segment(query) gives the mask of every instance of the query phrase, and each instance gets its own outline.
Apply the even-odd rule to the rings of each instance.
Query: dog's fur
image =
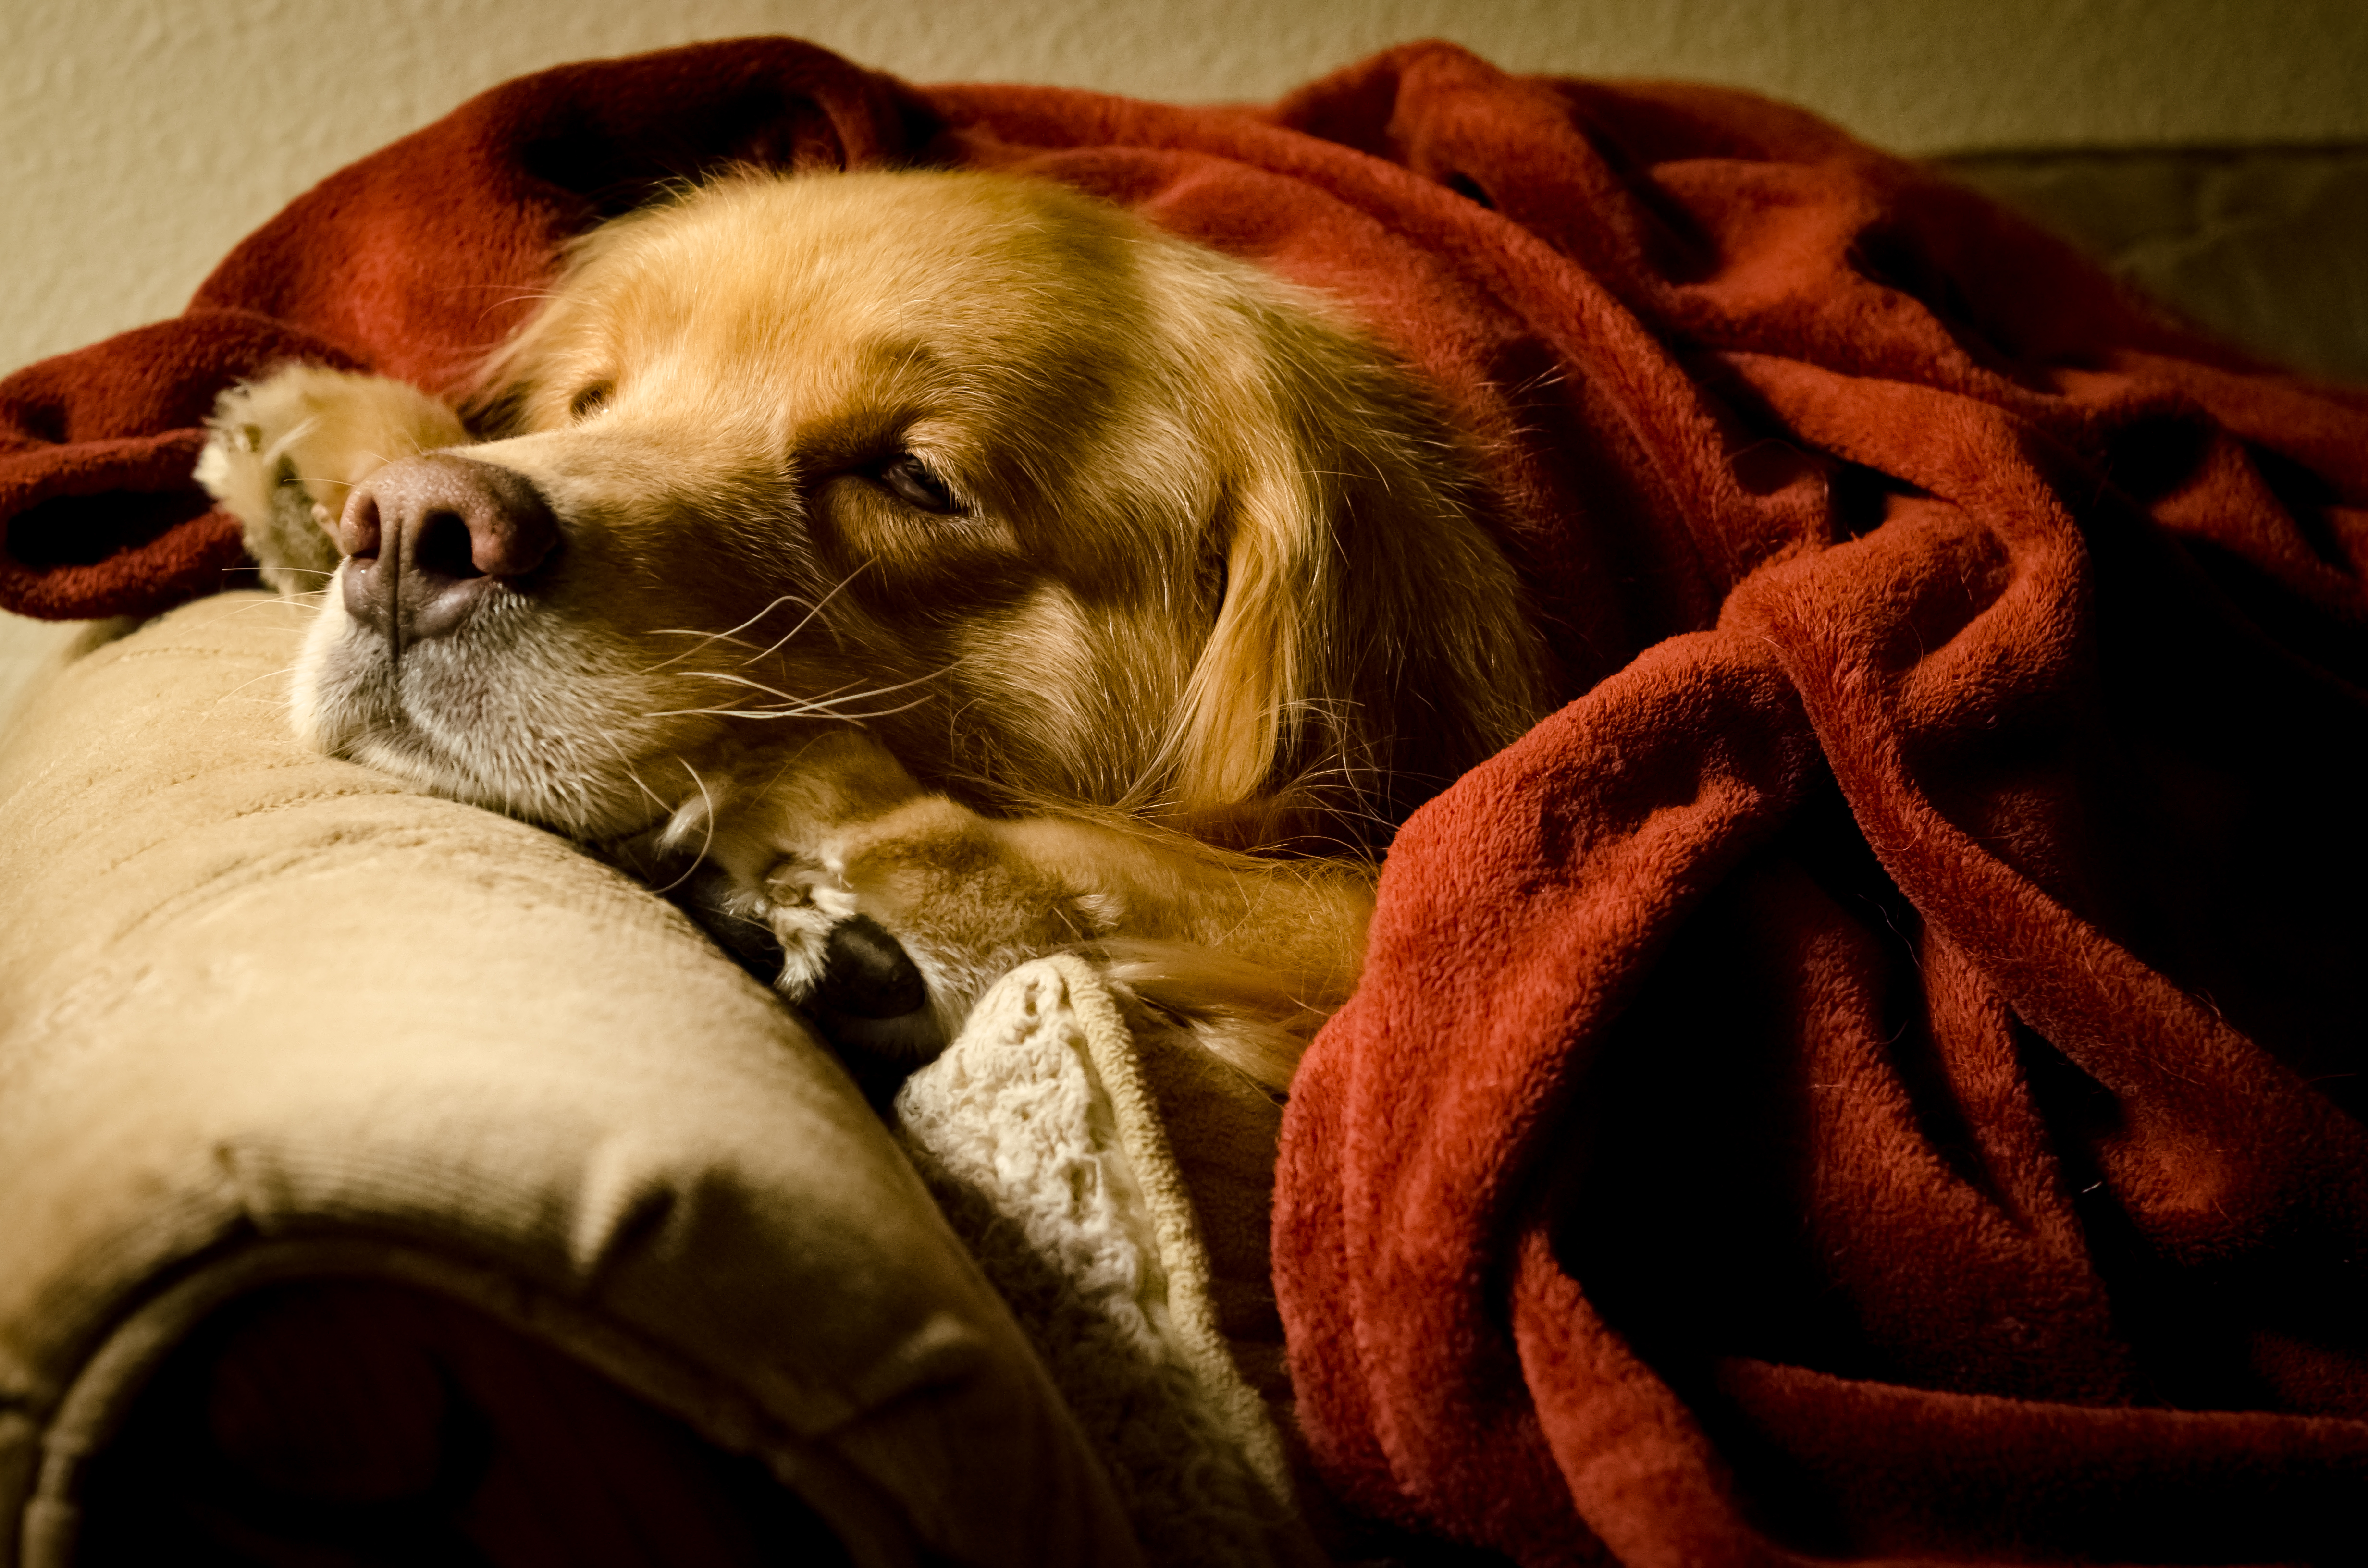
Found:
[[[733,904],[770,926],[787,951],[781,988],[804,1001],[825,981],[833,933],[860,915],[897,937],[928,987],[928,1006],[885,1030],[917,1047],[945,1037],[993,974],[1030,953],[1082,944],[1268,1080],[1353,980],[1370,905],[1372,857],[1408,809],[1527,726],[1548,683],[1513,574],[1484,526],[1489,496],[1445,423],[1408,375],[1315,298],[1056,186],[973,173],[727,177],[593,231],[524,330],[493,354],[462,414],[396,382],[297,367],[224,395],[199,476],[242,519],[269,580],[299,592],[336,573],[294,680],[296,726],[313,744],[605,846],[655,877],[672,856],[720,868]],[[450,448],[528,481],[556,520],[558,543],[529,570],[496,574],[457,625],[404,643],[350,612],[400,477]]]

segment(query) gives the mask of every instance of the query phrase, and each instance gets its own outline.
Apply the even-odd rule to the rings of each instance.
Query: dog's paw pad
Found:
[[[868,915],[858,915],[833,925],[825,939],[820,977],[813,996],[815,1006],[833,1013],[863,1019],[900,1018],[927,1006],[928,989],[920,971],[893,935]]]

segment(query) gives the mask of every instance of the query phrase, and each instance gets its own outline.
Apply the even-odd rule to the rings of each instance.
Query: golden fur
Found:
[[[469,460],[524,476],[558,520],[551,558],[484,592],[455,630],[393,643],[349,611],[356,564],[340,569],[294,682],[297,727],[313,744],[620,852],[640,867],[700,854],[784,943],[791,996],[812,994],[835,923],[863,913],[898,937],[930,987],[922,1042],[942,1038],[999,967],[1046,948],[1085,945],[1266,1078],[1352,982],[1370,901],[1370,857],[1408,809],[1526,728],[1541,703],[1543,656],[1482,517],[1488,500],[1432,405],[1403,370],[1315,298],[1059,187],[978,173],[728,177],[594,231],[528,325],[492,357],[469,403]],[[393,478],[461,438],[449,407],[397,383],[298,368],[225,395],[201,472],[283,586],[337,560],[311,520],[369,544]]]

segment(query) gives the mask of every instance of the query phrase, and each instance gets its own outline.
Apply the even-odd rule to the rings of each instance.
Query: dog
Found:
[[[580,238],[526,325],[492,353],[456,406],[382,378],[294,365],[222,396],[198,477],[237,517],[269,584],[321,601],[291,684],[295,729],[312,745],[581,840],[661,885],[696,869],[711,912],[757,923],[780,944],[779,989],[860,1044],[917,1057],[948,1040],[984,986],[1021,959],[1061,949],[1090,952],[1137,1003],[1187,1023],[1222,1058],[1279,1089],[1307,1037],[1352,986],[1372,904],[1375,857],[1411,807],[1528,728],[1551,686],[1547,655],[1489,525],[1495,503],[1474,455],[1415,376],[1323,298],[1066,187],[1018,176],[935,170],[789,176],[737,171],[671,195]]]

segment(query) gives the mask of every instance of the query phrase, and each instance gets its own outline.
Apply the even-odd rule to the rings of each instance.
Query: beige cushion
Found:
[[[911,1561],[916,1549],[974,1562],[1134,1562],[1121,1514],[1032,1355],[850,1083],[792,1017],[661,901],[550,835],[300,749],[285,734],[283,682],[303,612],[256,595],[207,599],[79,659],[31,699],[0,752],[0,1561],[59,1562],[71,1545],[78,1463],[104,1439],[148,1367],[210,1309],[268,1280],[327,1274],[393,1278],[452,1294],[586,1361],[725,1446],[759,1454],[847,1537],[860,1562]]]

